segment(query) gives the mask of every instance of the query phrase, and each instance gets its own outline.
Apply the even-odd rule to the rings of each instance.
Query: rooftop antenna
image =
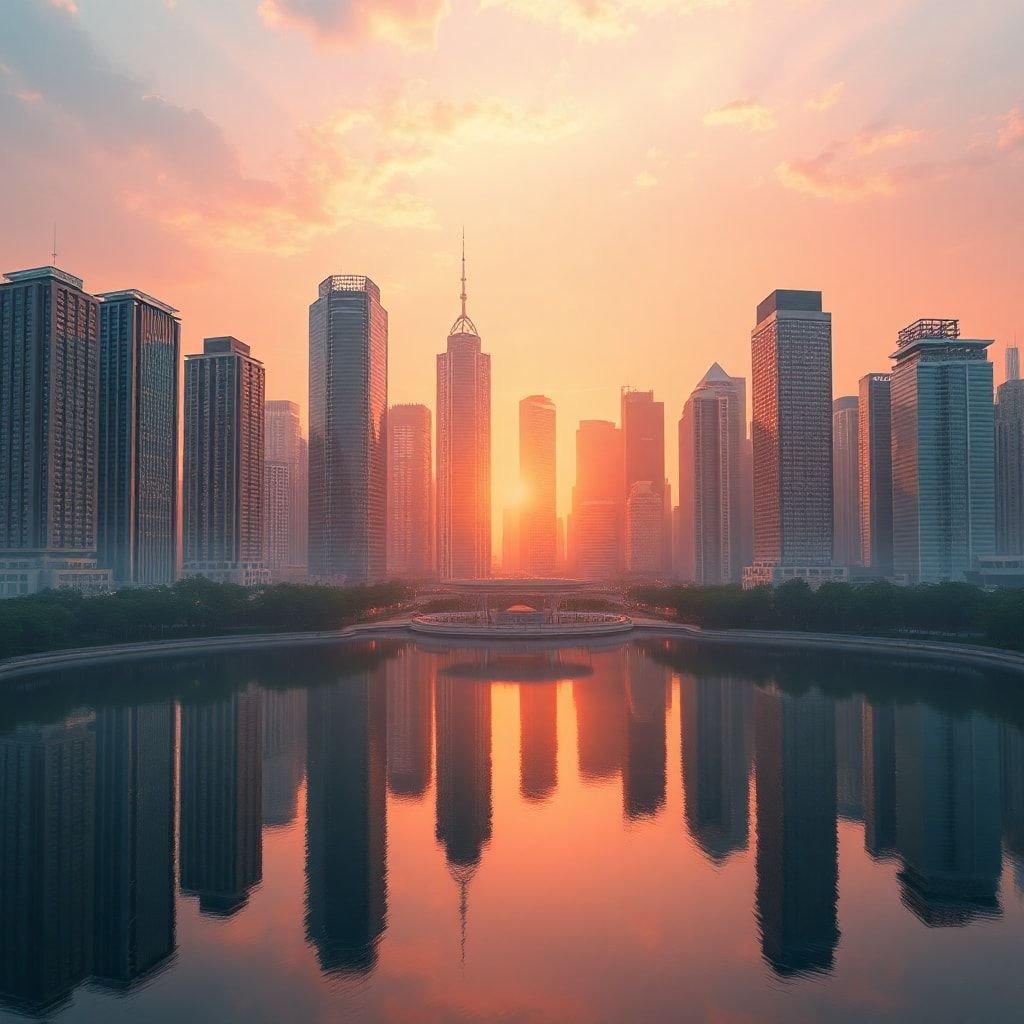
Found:
[[[467,298],[466,271],[465,240],[465,230],[463,225],[462,234],[462,252],[461,265],[462,269],[461,278],[461,314],[464,319],[467,315]]]
[[[56,266],[57,260],[57,225],[54,221],[53,230],[53,249],[51,253],[52,261],[51,265]]]

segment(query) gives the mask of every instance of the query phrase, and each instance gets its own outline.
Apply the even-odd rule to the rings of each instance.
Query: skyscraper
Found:
[[[754,462],[754,561],[768,565],[826,565],[831,563],[833,546],[831,313],[822,311],[822,297],[819,291],[776,290],[757,306],[757,323],[752,333],[753,458]]]
[[[381,304],[379,288],[366,276],[334,275],[320,282],[318,299],[309,308],[309,575],[355,582],[381,579],[386,573],[386,518],[387,472],[386,420],[388,397],[388,313]]]
[[[264,528],[264,411],[265,370],[262,363],[251,357],[249,346],[233,337],[204,338],[204,352],[185,356],[184,573],[251,586],[267,581],[268,574],[263,562]]]
[[[438,572],[443,579],[484,578],[490,575],[491,562],[490,355],[483,352],[477,328],[467,313],[465,256],[463,252],[461,312],[450,331],[446,351],[437,356],[437,451],[438,469],[437,488]]]
[[[597,420],[582,420],[576,434],[576,480],[572,496],[573,507],[570,545],[574,571],[584,579],[606,579],[616,575],[624,563],[624,543],[623,440],[622,431],[609,421]]]
[[[111,569],[117,583],[144,585],[168,585],[176,580],[178,567],[178,405],[180,342],[180,324],[175,309],[135,289],[99,295],[99,350],[98,561]]]
[[[389,575],[410,578],[424,577],[433,573],[433,468],[431,426],[431,412],[425,405],[392,405],[388,420],[388,502],[387,569]]]
[[[667,552],[665,510],[664,402],[655,402],[653,391],[643,392],[623,387],[621,394],[621,418],[623,441],[623,495],[628,499],[635,484],[646,481],[663,505],[662,522],[657,538],[657,572],[663,570]]]
[[[995,498],[993,369],[985,351],[992,341],[961,338],[958,320],[918,320],[899,333],[892,383],[894,553],[895,573],[910,583],[963,578],[977,556],[993,553],[995,542]]]
[[[1005,375],[1007,381],[1016,380],[1020,380],[1020,350],[1017,345],[1007,346],[1005,357]]]
[[[268,566],[275,575],[288,577],[303,575],[308,564],[308,499],[307,444],[302,435],[299,404],[286,400],[273,400],[265,402],[265,453],[267,470],[266,557]]]
[[[679,424],[679,479],[680,483],[679,548],[682,564],[675,567],[680,578],[706,585],[740,582],[742,575],[742,513],[744,444],[746,435],[746,388],[744,379],[731,377],[715,362],[701,380],[685,404]]]
[[[519,448],[520,478],[526,494],[520,510],[520,557],[523,568],[529,576],[550,576],[555,573],[557,559],[555,437],[556,412],[554,403],[544,396],[534,395],[519,402]]]
[[[0,596],[15,596],[48,587],[106,588],[112,574],[96,567],[97,524],[98,384],[99,379],[98,300],[84,291],[82,280],[52,266],[6,274],[0,289],[0,464]]]
[[[662,565],[664,522],[664,507],[662,497],[650,481],[639,481],[632,486],[626,504],[625,532],[626,536],[626,570],[633,574],[648,577],[656,577],[661,573]]]
[[[860,564],[859,438],[859,400],[857,396],[845,396],[833,400],[833,458],[834,526],[833,561],[840,565]]]
[[[874,373],[862,377],[859,384],[858,423],[860,557],[861,563],[884,576],[892,575],[893,533],[891,390],[891,375]]]
[[[1024,382],[1018,378],[1010,378],[999,387],[995,414],[996,436],[996,551],[1000,554],[1024,554]]]

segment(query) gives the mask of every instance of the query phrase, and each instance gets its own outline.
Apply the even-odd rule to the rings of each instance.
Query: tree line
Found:
[[[776,588],[762,587],[746,591],[737,586],[713,586],[635,587],[630,592],[631,599],[651,609],[668,609],[682,621],[710,628],[772,629],[823,632],[844,632],[886,636],[931,635],[1024,650],[1024,590],[1004,588],[988,590],[970,584],[951,582],[902,588],[882,581],[859,585],[827,582],[814,591],[803,580],[793,579]]]
[[[104,595],[85,596],[73,591],[46,591],[33,595],[0,600],[0,658],[82,646],[251,632],[335,630],[408,600],[411,592],[400,582],[338,588],[312,585],[280,584],[254,590],[195,577],[182,580],[169,587],[124,589]]]

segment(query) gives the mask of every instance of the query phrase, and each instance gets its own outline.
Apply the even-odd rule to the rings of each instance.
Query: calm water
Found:
[[[710,654],[660,641],[548,652],[456,649],[387,642],[316,652],[196,659],[79,672],[0,704],[0,1020],[28,1013],[65,1021],[668,1021],[995,1021],[1019,1019],[1024,1005],[1024,684],[980,674],[866,661]]]

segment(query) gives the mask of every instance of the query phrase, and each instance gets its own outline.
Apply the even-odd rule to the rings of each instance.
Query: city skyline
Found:
[[[344,60],[312,23],[266,24],[254,3],[149,5],[130,26],[111,0],[62,5],[11,0],[0,46],[0,120],[12,130],[2,155],[6,268],[47,263],[56,220],[59,264],[87,273],[94,293],[133,285],[181,309],[183,352],[195,352],[204,336],[232,333],[249,341],[266,362],[271,397],[304,403],[306,306],[311,281],[355,268],[372,276],[388,299],[394,349],[391,401],[432,403],[428,381],[440,326],[449,320],[459,230],[467,225],[476,315],[494,361],[494,523],[516,474],[514,423],[519,399],[545,393],[558,405],[559,513],[569,509],[575,423],[585,418],[615,419],[620,384],[656,389],[671,422],[712,360],[749,379],[748,303],[773,285],[821,288],[836,319],[834,395],[853,394],[859,377],[885,366],[893,330],[925,309],[960,317],[966,329],[997,339],[992,362],[1024,327],[1015,279],[1024,233],[1018,182],[1024,153],[1018,63],[1009,40],[1020,36],[1024,14],[1005,1],[974,15],[949,5],[942,16],[875,3],[856,13],[825,6],[819,19],[733,4],[648,13],[649,5],[609,3],[595,25],[530,19],[503,4],[456,1],[406,47],[358,25],[342,40],[353,60]],[[926,58],[955,32],[967,91]],[[815,59],[782,71],[769,60],[774,47],[811,45]],[[893,267],[876,254],[896,251],[910,234],[928,258]],[[312,193],[304,206],[287,172],[296,166]],[[675,495],[676,440],[669,434],[666,456]],[[509,35],[507,54],[474,44]],[[245,68],[255,58],[272,71],[256,82]],[[197,64],[203,76],[169,75],[166,68]],[[154,69],[146,47],[166,53],[169,64]],[[539,75],[524,75],[517,54],[526,51]]]

